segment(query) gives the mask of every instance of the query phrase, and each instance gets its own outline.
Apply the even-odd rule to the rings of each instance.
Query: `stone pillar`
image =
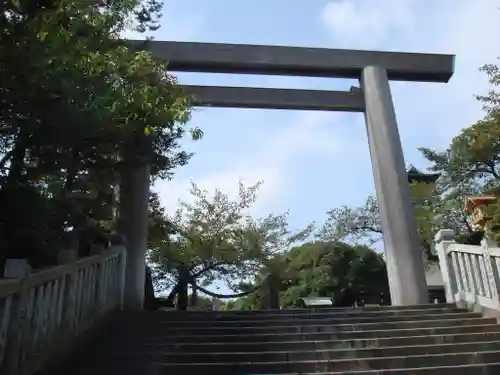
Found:
[[[30,275],[31,271],[31,267],[27,259],[15,259],[9,258],[5,260],[4,272],[3,277],[7,279],[13,279],[26,277]]]
[[[457,276],[453,267],[451,257],[448,255],[447,250],[448,246],[454,243],[455,234],[452,230],[444,229],[438,232],[435,236],[435,249],[437,253],[439,262],[439,266],[445,291],[446,301],[448,303],[455,303],[455,295],[458,291],[457,284]]]
[[[364,93],[366,107],[365,118],[377,198],[380,212],[392,305],[411,305],[428,303],[428,295],[424,267],[422,259],[413,211],[410,188],[408,183],[401,143],[386,70],[375,66],[368,66],[363,70],[361,82]]]
[[[131,310],[139,310],[143,309],[144,303],[145,281],[145,272],[146,268],[145,259],[147,244],[148,220],[148,208],[150,177],[150,169],[148,164],[139,162],[134,162],[128,163],[126,159],[122,169],[120,185],[120,219],[119,221],[120,233],[124,235],[127,243],[127,255],[124,303],[124,309]]]

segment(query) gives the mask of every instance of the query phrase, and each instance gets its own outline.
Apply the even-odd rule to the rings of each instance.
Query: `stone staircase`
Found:
[[[409,307],[339,308],[299,310],[223,312],[143,312],[118,315],[99,332],[99,336],[50,374],[61,374],[180,375],[321,374],[413,374],[418,375],[445,374],[500,374],[500,327],[495,320],[448,305],[423,305]]]

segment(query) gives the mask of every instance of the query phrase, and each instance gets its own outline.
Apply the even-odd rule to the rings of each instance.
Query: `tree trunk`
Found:
[[[7,179],[7,184],[11,186],[17,183],[21,182],[21,178],[24,170],[25,164],[25,160],[27,149],[26,144],[27,138],[26,140],[27,134],[21,129],[16,139],[14,147],[11,154],[11,159],[9,171]]]
[[[145,288],[144,309],[147,310],[154,310],[157,308],[155,299],[153,283],[151,271],[150,267],[146,266],[145,283]]]
[[[192,307],[196,307],[197,306],[198,294],[198,290],[196,282],[196,280],[194,279],[191,284],[192,291],[191,298],[191,305]]]
[[[179,289],[177,297],[177,310],[187,310],[188,304],[188,286],[190,279],[190,275],[189,270],[186,266],[181,266],[179,273],[179,279],[178,286],[179,284]]]

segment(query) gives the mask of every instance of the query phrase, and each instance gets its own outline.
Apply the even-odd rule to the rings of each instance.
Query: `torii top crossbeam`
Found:
[[[442,54],[409,53],[298,47],[235,44],[157,41],[146,41],[130,40],[130,42],[153,53],[156,57],[169,61],[169,70],[176,71],[222,73],[277,75],[341,78],[349,78],[360,79],[362,70],[367,66],[379,66],[385,69],[390,80],[403,81],[436,82],[448,82],[454,71],[454,56]]]

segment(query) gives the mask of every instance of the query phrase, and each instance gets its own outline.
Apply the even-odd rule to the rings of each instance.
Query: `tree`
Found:
[[[327,212],[327,220],[319,232],[319,238],[323,241],[344,241],[351,244],[364,243],[371,246],[383,239],[383,234],[378,205],[375,197],[369,195],[363,205],[356,207],[344,206],[332,209]],[[434,236],[445,217],[440,215],[441,210],[437,210],[439,199],[433,184],[428,184],[424,182],[412,182],[411,187],[415,218],[417,226],[417,230],[425,259],[429,261],[435,261],[436,257],[432,253],[432,244]]]
[[[254,220],[247,212],[255,201],[260,183],[247,187],[240,183],[238,197],[233,200],[217,188],[213,197],[193,183],[191,190],[193,203],[181,202],[175,214],[163,216],[170,227],[162,238],[158,237],[159,241],[150,242],[150,257],[156,276],[156,287],[163,289],[172,287],[170,298],[173,299],[188,283],[205,293],[209,293],[212,297],[227,298],[234,295],[221,295],[205,289],[216,281],[225,283],[228,288],[236,293],[249,294],[241,289],[241,282],[253,277],[261,268],[271,263],[273,259],[299,241],[307,237],[312,232],[312,226],[297,232],[288,229],[287,214],[273,215]]]
[[[0,249],[3,256],[27,256],[40,265],[49,261],[45,253],[62,248],[68,229],[84,225],[108,225],[114,204],[113,187],[117,182],[117,171],[122,167],[125,150],[138,150],[141,139],[148,139],[152,146],[136,153],[137,157],[152,164],[153,178],[170,178],[174,168],[187,162],[190,155],[179,148],[178,141],[186,132],[185,124],[189,117],[189,101],[178,88],[176,80],[167,73],[165,63],[154,59],[149,53],[135,50],[117,37],[132,22],[138,31],[155,30],[158,26],[157,20],[162,5],[156,0],[131,0],[86,2],[64,0],[40,2],[4,0],[4,9],[0,16],[0,104],[0,205],[4,208],[0,216]],[[94,199],[74,198],[75,191]],[[202,134],[195,128],[192,133],[196,139]]]
[[[463,211],[463,201],[465,196],[493,193],[498,194],[500,179],[500,108],[499,93],[494,88],[500,84],[500,75],[498,65],[486,65],[481,68],[486,73],[493,88],[486,96],[477,96],[478,100],[482,102],[486,113],[485,117],[469,127],[462,129],[459,135],[453,138],[450,147],[445,151],[437,151],[426,148],[421,148],[422,152],[427,159],[432,162],[432,170],[438,171],[443,175],[440,184],[440,196],[443,207],[448,209],[448,214],[445,227],[455,230],[464,239],[471,236],[475,236],[475,232],[471,225],[469,217]],[[500,222],[500,207],[493,210],[496,211],[493,227],[497,227]]]
[[[285,253],[281,259],[282,263],[281,269],[286,270],[286,273],[282,273],[280,299],[282,307],[300,307],[302,298],[312,296],[333,297],[336,305],[349,306],[354,303],[361,289],[367,294],[379,295],[384,292],[387,297],[389,291],[386,266],[382,256],[364,245],[350,245],[340,242],[322,242],[316,241],[297,246]],[[248,296],[235,301],[229,308],[238,309],[253,309],[259,307],[259,294],[255,292]]]
[[[370,245],[377,243],[382,239],[382,232],[380,220],[380,216],[377,203],[376,198],[370,195],[361,207],[355,207],[343,206],[339,208],[333,208],[327,212],[327,219],[319,233],[321,240],[326,241],[345,241],[349,243],[366,242]]]

